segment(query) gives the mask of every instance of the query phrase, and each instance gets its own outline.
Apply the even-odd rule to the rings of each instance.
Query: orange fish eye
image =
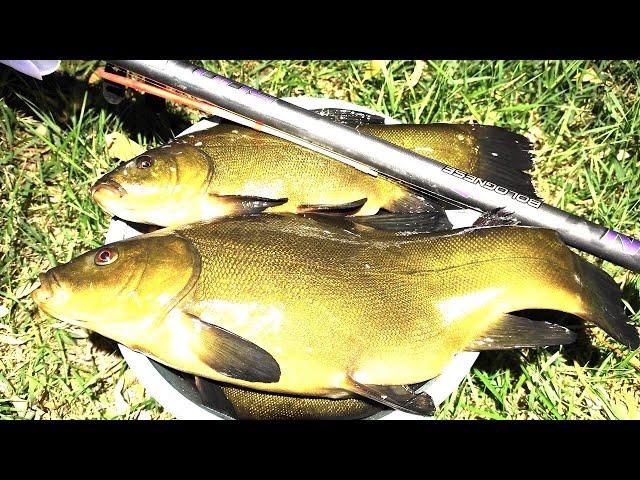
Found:
[[[117,252],[113,249],[109,247],[103,247],[96,252],[94,259],[96,265],[101,266],[107,265],[112,263],[116,260],[118,256]]]
[[[137,158],[136,163],[137,168],[142,169],[150,168],[153,164],[153,159],[148,155],[142,155]]]

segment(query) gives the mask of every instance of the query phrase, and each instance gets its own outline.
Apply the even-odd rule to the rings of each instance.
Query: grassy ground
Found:
[[[37,311],[29,295],[40,272],[101,244],[109,220],[91,201],[87,188],[100,175],[115,166],[106,154],[105,133],[122,132],[145,146],[166,141],[198,117],[182,111],[165,111],[161,104],[137,95],[115,108],[102,101],[100,86],[87,81],[98,62],[64,62],[62,71],[37,82],[0,65],[0,255],[0,418],[171,418],[138,384],[111,341],[56,321]],[[541,195],[551,204],[639,237],[640,169],[638,149],[640,62],[556,62],[408,61],[404,62],[206,61],[206,67],[279,96],[296,95],[328,96],[366,105],[407,122],[477,122],[499,125],[526,134],[534,141],[539,159],[535,179]],[[483,353],[462,387],[438,410],[439,418],[518,418],[579,419],[640,418],[640,359],[593,329],[585,329],[577,344],[567,347],[504,353]],[[622,284],[630,316],[639,324],[639,282],[637,276],[605,262],[602,266]]]

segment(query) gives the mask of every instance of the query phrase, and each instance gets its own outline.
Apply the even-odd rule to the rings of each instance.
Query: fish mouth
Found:
[[[75,326],[83,327],[86,325],[83,321],[72,318],[68,318],[59,310],[59,306],[57,306],[54,298],[57,290],[63,288],[54,271],[39,274],[40,286],[31,293],[32,297],[38,308],[48,315],[57,318]]]
[[[115,195],[121,198],[128,193],[127,192],[126,189],[120,185],[117,181],[109,179],[110,180],[102,180],[97,182],[91,187],[90,192],[93,199],[99,203],[99,201],[96,197],[96,195]]]
[[[42,273],[39,275],[40,285],[32,294],[34,300],[42,309],[42,305],[47,303],[54,295],[54,288],[59,288],[60,284],[53,271],[47,273]]]

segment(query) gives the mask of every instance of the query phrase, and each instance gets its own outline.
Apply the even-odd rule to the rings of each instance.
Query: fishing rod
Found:
[[[111,83],[133,89],[142,93],[148,93],[166,100],[207,114],[221,117],[234,122],[278,137],[292,142],[350,165],[373,176],[378,176],[376,171],[344,156],[315,145],[302,139],[278,130],[251,119],[198,98],[179,91],[148,78],[138,75],[132,75],[126,70],[121,71],[126,75],[109,72],[102,68],[98,68],[94,73],[99,77]]]
[[[336,123],[319,115],[185,61],[165,60],[109,60],[110,63],[212,104],[224,111],[231,112],[249,120],[245,125],[259,124],[313,146],[315,150],[338,159],[347,158],[361,166],[363,170],[367,168],[416,190],[460,206],[485,211],[500,209],[511,212],[523,224],[556,230],[564,241],[569,245],[636,272],[640,272],[640,241],[544,203],[540,200],[478,177],[341,124]]]

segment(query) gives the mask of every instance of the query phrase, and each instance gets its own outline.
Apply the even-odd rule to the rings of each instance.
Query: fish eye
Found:
[[[103,247],[96,252],[94,259],[95,265],[102,266],[107,265],[113,262],[117,259],[118,255],[116,251],[109,247]]]
[[[146,155],[144,155],[139,157],[136,161],[136,164],[137,168],[142,169],[150,168],[153,164],[153,160],[150,156]]]

